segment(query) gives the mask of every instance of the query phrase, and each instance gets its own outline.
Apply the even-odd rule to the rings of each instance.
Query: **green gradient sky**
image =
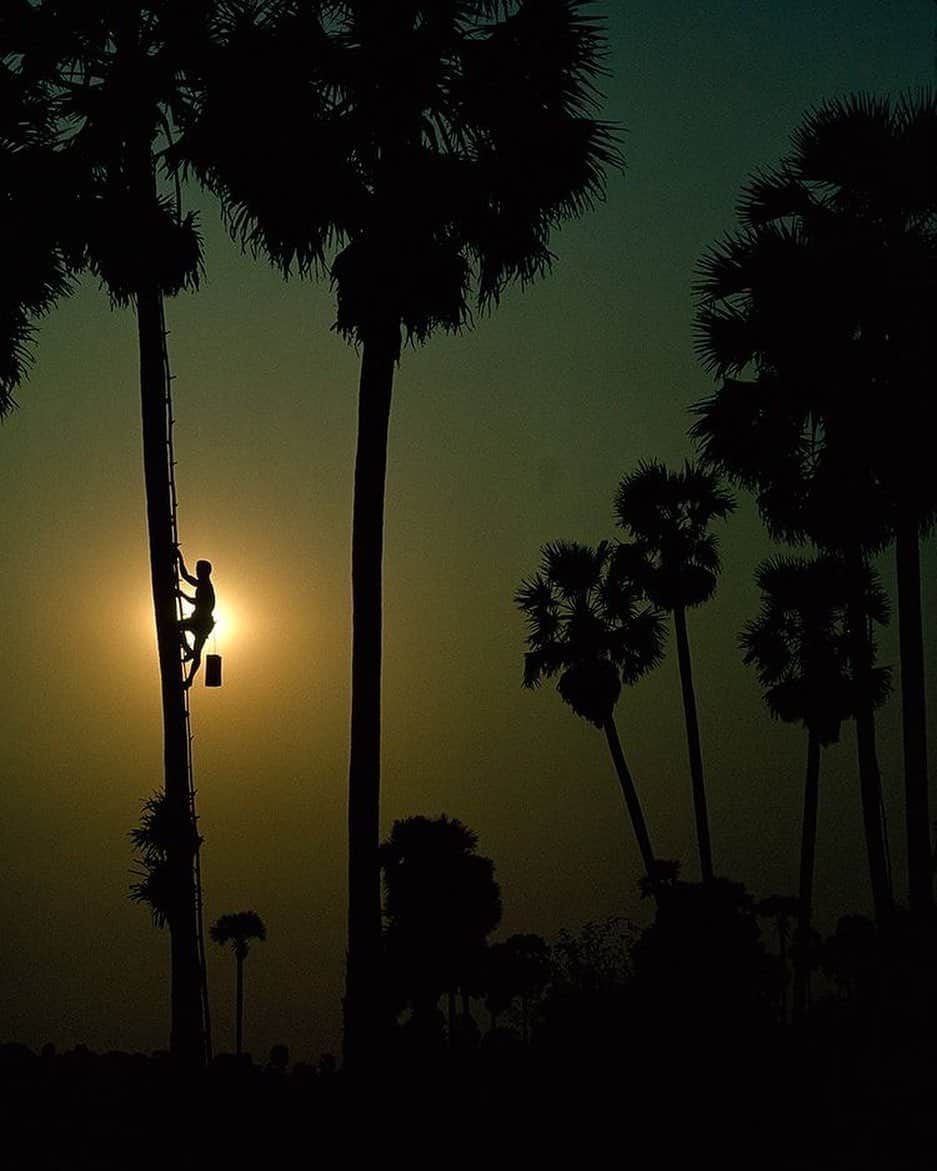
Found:
[[[686,405],[711,389],[691,352],[691,269],[702,251],[732,225],[735,199],[746,174],[777,159],[807,106],[861,88],[890,93],[934,78],[934,7],[930,0],[622,0],[595,5],[610,18],[606,116],[626,127],[627,174],[611,176],[607,204],[555,238],[556,271],[461,338],[441,337],[402,358],[392,421],[386,543],[384,828],[398,815],[450,813],[473,827],[496,864],[505,904],[504,930],[555,931],[618,911],[645,916],[635,894],[639,860],[603,740],[552,693],[520,690],[523,625],[511,597],[547,539],[609,536],[616,481],[644,456],[676,461],[689,454]],[[249,959],[246,1043],[258,1057],[281,1040],[301,1059],[338,1046],[344,939],[351,500],[356,354],[329,330],[333,309],[327,287],[284,282],[228,243],[211,202],[193,193],[205,230],[208,279],[202,292],[168,305],[177,412],[181,535],[188,558],[210,557],[222,611],[227,598],[239,624],[222,642],[226,686],[192,693],[207,916],[252,906],[265,918],[269,939]],[[0,857],[0,1039],[147,1050],[166,1044],[168,941],[126,897],[131,859],[127,832],[161,777],[158,681],[148,599],[134,324],[89,283],[42,325],[39,359],[16,412],[0,429],[0,546],[5,565],[0,637],[6,667],[0,687]],[[804,737],[769,721],[735,647],[736,632],[758,606],[750,571],[770,547],[747,505],[722,531],[725,574],[715,603],[691,616],[717,868],[764,894],[795,889]],[[619,703],[618,723],[658,851],[697,875],[674,653]],[[868,906],[851,734],[824,761],[817,880],[822,921]],[[883,767],[896,868],[903,860],[896,702],[881,717]],[[213,947],[210,969],[217,1048],[230,1046],[233,963]],[[934,615],[934,545],[928,548],[925,607]],[[882,654],[893,662],[893,631]]]

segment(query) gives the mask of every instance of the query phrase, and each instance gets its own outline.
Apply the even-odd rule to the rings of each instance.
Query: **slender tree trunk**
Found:
[[[933,907],[926,723],[926,694],[921,602],[920,556],[918,525],[910,518],[902,521],[896,532],[896,556],[904,764],[909,908],[914,916],[927,917]]]
[[[809,948],[812,919],[812,897],[815,866],[821,744],[815,733],[809,731],[803,814],[799,882],[798,943],[794,993],[794,1017],[798,1022],[804,1018],[809,1002],[810,966]]]
[[[700,739],[685,611],[685,607],[676,607],[673,612],[687,739],[698,847],[702,880],[709,883],[713,877],[712,854]]]
[[[610,716],[603,725],[609,748],[620,783],[644,865],[645,871],[652,887],[656,887],[655,860],[645,820],[638,795],[624,757],[614,719]]]
[[[857,751],[863,822],[867,848],[875,921],[881,926],[890,919],[892,910],[892,895],[888,872],[883,831],[881,781],[877,755],[875,722],[872,695],[872,649],[867,627],[867,618],[862,584],[865,574],[865,561],[856,551],[847,551],[847,559],[851,569],[848,613],[850,656],[855,693],[855,716]]]
[[[779,948],[779,955],[784,981],[781,988],[780,1019],[781,1023],[786,1025],[788,1020],[787,971],[787,921],[785,916],[778,915],[776,923],[777,927]]]
[[[148,537],[163,713],[165,793],[176,838],[167,850],[170,892],[171,1005],[170,1052],[186,1064],[203,1065],[205,1052],[194,872],[195,833],[189,793],[187,736],[175,594],[176,580],[172,537],[169,457],[167,445],[167,388],[161,292],[156,281],[143,280],[135,292],[139,350],[144,473]],[[157,195],[152,149],[153,111],[147,104],[130,112],[126,158],[129,204],[140,212],[154,205]],[[137,3],[125,5],[120,13],[116,37],[122,68],[131,71],[142,68],[144,56],[140,48],[141,6]]]
[[[379,845],[381,743],[382,572],[384,502],[389,420],[395,363],[399,349],[399,330],[389,329],[364,342],[360,371],[358,434],[355,470],[352,547],[353,634],[350,757],[348,804],[348,937],[344,1018],[344,1054],[347,1067],[362,1069],[372,1065],[381,1021],[379,1008],[381,943]]]
[[[187,1063],[201,1064],[205,1059],[194,878],[195,827],[192,822],[187,761],[187,734],[175,595],[176,582],[172,536],[166,421],[166,385],[161,295],[155,287],[149,286],[137,290],[136,303],[139,345],[144,469],[152,592],[155,615],[163,715],[165,791],[177,837],[168,853],[172,905],[168,916],[171,944],[171,1013],[170,1052]]]
[[[449,1048],[454,1048],[455,1044],[456,1020],[456,994],[454,989],[450,988],[447,993],[448,1040]]]
[[[236,951],[236,1055],[240,1058],[242,1054],[243,1024],[243,970],[244,956]]]

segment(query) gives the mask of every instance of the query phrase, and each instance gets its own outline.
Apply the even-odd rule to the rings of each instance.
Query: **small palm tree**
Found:
[[[514,599],[527,618],[529,628],[524,673],[524,687],[535,688],[542,680],[559,674],[557,690],[575,713],[604,731],[650,884],[656,883],[656,863],[638,794],[623,753],[613,714],[623,683],[631,685],[661,661],[665,634],[660,614],[651,607],[641,605],[641,595],[627,566],[627,549],[602,542],[595,549],[575,542],[558,541],[543,547],[540,573],[523,582]]]
[[[210,934],[213,941],[221,945],[231,942],[236,961],[236,1053],[239,1058],[242,1053],[243,996],[243,963],[249,952],[249,940],[266,940],[266,928],[260,916],[251,910],[222,915],[210,928]]]
[[[781,972],[778,1015],[780,1023],[785,1024],[788,1018],[787,997],[788,973],[788,946],[790,938],[790,920],[798,915],[799,901],[795,896],[773,895],[758,901],[755,905],[755,911],[758,916],[774,920],[778,944],[778,955]]]
[[[717,474],[686,462],[682,470],[674,473],[657,461],[641,463],[636,471],[621,480],[614,503],[618,524],[633,539],[633,567],[642,588],[655,607],[673,615],[686,728],[691,779],[702,880],[710,881],[714,875],[701,746],[686,618],[686,609],[703,604],[713,596],[720,567],[717,537],[708,530],[712,520],[726,518],[735,508],[734,498],[720,486]]]
[[[754,666],[764,690],[764,700],[773,717],[804,724],[808,733],[807,763],[804,792],[798,908],[798,959],[795,972],[794,1016],[801,1017],[806,1008],[809,994],[808,942],[811,928],[821,754],[823,748],[838,741],[842,721],[856,713],[856,682],[850,667],[849,605],[851,594],[848,565],[837,557],[821,556],[814,559],[775,558],[760,564],[755,577],[762,594],[762,610],[758,619],[748,624],[739,638],[746,664]],[[887,600],[876,578],[869,572],[863,586],[867,623],[884,623],[888,616]],[[888,672],[880,668],[874,671],[875,705],[882,703],[888,690]]]

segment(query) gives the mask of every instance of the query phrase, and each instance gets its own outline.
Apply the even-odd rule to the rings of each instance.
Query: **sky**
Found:
[[[602,116],[620,126],[626,170],[609,176],[606,202],[554,236],[554,272],[536,287],[508,292],[499,310],[460,337],[441,336],[402,355],[392,410],[385,543],[383,832],[400,816],[449,814],[478,832],[480,852],[493,858],[505,908],[499,938],[518,930],[555,934],[615,914],[649,920],[636,889],[641,863],[602,734],[568,710],[549,684],[533,693],[521,689],[524,623],[511,598],[549,540],[614,537],[612,502],[619,479],[649,457],[675,464],[692,455],[687,407],[714,389],[692,352],[693,272],[700,255],[733,226],[736,199],[747,175],[778,160],[807,108],[858,89],[893,94],[934,80],[936,7],[928,0],[617,0],[592,6],[607,21],[608,55]],[[224,687],[191,691],[206,920],[249,907],[264,917],[268,938],[247,959],[245,1045],[261,1060],[280,1041],[301,1061],[339,1050],[344,956],[350,637],[350,533],[358,355],[334,333],[329,286],[282,278],[229,242],[211,198],[190,190],[206,240],[204,288],[167,304],[174,383],[180,535],[187,560],[212,560],[220,620],[214,647],[224,658]],[[0,548],[3,561],[0,800],[0,1040],[150,1051],[168,1044],[168,939],[127,896],[133,862],[128,836],[145,798],[161,786],[161,723],[146,544],[134,320],[88,281],[42,323],[35,367],[0,435]],[[774,549],[745,500],[719,532],[724,570],[715,600],[689,617],[717,872],[746,883],[756,897],[796,890],[805,732],[770,720],[735,640],[759,607],[752,569]],[[660,668],[622,696],[615,716],[658,856],[683,859],[685,878],[698,877],[675,649]],[[828,931],[841,913],[869,910],[853,739],[849,728],[823,759],[816,887],[818,924]],[[904,893],[898,697],[880,715],[882,773],[898,893]],[[215,1049],[233,1048],[233,958],[208,945]],[[926,544],[924,597],[931,701],[935,705],[935,546]],[[894,627],[882,637],[882,662],[896,663]]]

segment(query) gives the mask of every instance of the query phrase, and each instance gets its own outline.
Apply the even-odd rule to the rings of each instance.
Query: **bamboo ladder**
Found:
[[[194,782],[191,721],[189,697],[191,689],[183,689],[186,730],[186,756],[187,780],[190,814],[195,832],[195,848],[193,857],[195,913],[205,1055],[209,1062],[212,1057],[211,1027],[207,983],[207,974],[200,859],[201,839],[197,832],[196,792]],[[168,459],[171,512],[171,535],[174,548],[179,546],[177,514],[178,509],[175,476],[176,461],[174,451],[173,433],[175,421],[173,411],[171,387],[175,376],[171,372],[168,352],[164,305],[160,297],[160,312],[162,355],[165,385],[166,441]],[[180,621],[184,616],[182,598],[176,593],[177,617]],[[177,591],[181,586],[178,561],[173,565]],[[185,670],[180,644],[180,673]]]

